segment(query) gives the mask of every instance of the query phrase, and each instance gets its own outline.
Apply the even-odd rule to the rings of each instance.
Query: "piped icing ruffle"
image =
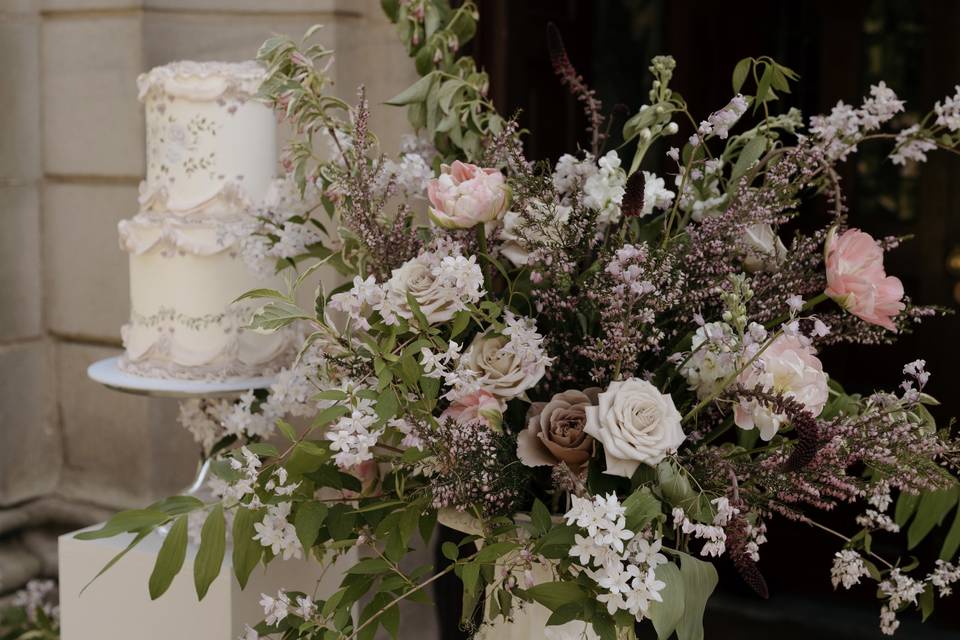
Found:
[[[158,245],[176,252],[193,254],[199,256],[209,256],[233,249],[237,245],[245,230],[252,223],[249,218],[237,217],[229,221],[221,219],[211,220],[206,219],[185,221],[175,218],[138,214],[131,219],[119,221],[118,226],[120,247],[133,255],[142,255]]]
[[[179,216],[189,216],[201,214],[212,216],[234,216],[239,213],[255,211],[256,207],[242,186],[232,181],[226,181],[206,195],[197,197],[185,197],[181,195],[172,195],[165,185],[150,185],[145,181],[140,181],[138,200],[141,212],[161,212]]]
[[[282,330],[270,335],[257,334],[243,328],[249,315],[249,309],[230,310],[220,315],[198,318],[185,317],[169,309],[162,309],[159,313],[147,318],[135,316],[121,330],[125,353],[120,362],[120,369],[136,375],[167,378],[217,380],[226,378],[271,375],[290,363],[296,352],[293,331]],[[200,341],[201,332],[212,332],[209,338]]]
[[[266,75],[264,67],[255,61],[246,61],[237,63],[181,61],[154,68],[139,76],[137,80],[139,98],[142,102],[152,92],[156,91],[170,96],[200,101],[216,99],[229,94],[250,97],[256,94]]]

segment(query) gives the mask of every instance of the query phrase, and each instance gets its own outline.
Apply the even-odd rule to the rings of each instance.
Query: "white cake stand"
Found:
[[[255,389],[267,388],[275,382],[275,376],[264,376],[240,378],[232,378],[216,381],[150,378],[127,373],[119,368],[120,355],[92,363],[87,370],[88,377],[97,382],[111,389],[128,393],[156,397],[173,397],[177,398],[196,397],[211,397],[236,394]]]

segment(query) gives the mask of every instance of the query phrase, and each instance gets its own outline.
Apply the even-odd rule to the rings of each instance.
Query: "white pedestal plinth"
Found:
[[[228,547],[222,570],[202,602],[198,602],[193,583],[193,561],[197,546],[190,544],[184,565],[167,592],[156,601],[151,601],[148,592],[148,580],[163,538],[156,532],[147,537],[80,595],[81,590],[111,558],[124,549],[132,538],[132,534],[102,540],[88,541],[75,540],[75,532],[59,537],[59,562],[62,632],[62,640],[236,640],[247,624],[253,625],[262,619],[264,613],[258,603],[262,592],[275,596],[279,588],[313,593],[319,579],[318,597],[325,598],[335,591],[344,571],[357,560],[349,555],[325,572],[317,562],[274,560],[266,570],[261,566],[254,570],[245,589],[241,590],[232,574],[230,548]]]

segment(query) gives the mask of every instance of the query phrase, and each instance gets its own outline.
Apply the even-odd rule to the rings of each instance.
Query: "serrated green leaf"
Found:
[[[194,579],[197,595],[200,600],[204,598],[210,586],[220,572],[225,553],[225,521],[222,504],[217,504],[211,510],[201,530],[201,542],[194,563]]]
[[[175,521],[166,536],[157,555],[152,573],[149,579],[148,586],[151,599],[155,600],[165,593],[181,569],[185,559],[187,543],[188,519],[187,515],[180,515]]]
[[[378,557],[376,558],[366,558],[359,561],[351,567],[347,569],[346,573],[352,575],[367,575],[383,573],[390,570],[390,565],[383,559]]]
[[[278,428],[285,437],[292,442],[297,441],[297,435],[292,425],[281,419],[276,422]]]
[[[304,502],[299,505],[297,511],[294,523],[298,538],[304,550],[309,550],[313,545],[317,538],[319,531],[323,524],[328,512],[328,506],[319,502]]]
[[[423,102],[426,98],[434,81],[434,77],[431,73],[422,77],[400,93],[385,102],[385,104],[393,106],[400,106]]]
[[[241,588],[245,588],[250,575],[261,559],[263,548],[259,541],[253,539],[256,534],[254,525],[259,519],[260,513],[244,507],[238,507],[236,511],[232,529],[233,539],[232,562],[234,573]]]
[[[551,515],[548,509],[539,499],[535,499],[531,512],[531,519],[534,529],[535,535],[542,535],[549,531],[552,525],[552,520]]]
[[[497,542],[492,544],[486,545],[476,554],[474,561],[480,563],[492,563],[502,556],[520,547],[520,545],[513,542]]]
[[[235,303],[247,299],[263,299],[261,298],[277,299],[289,302],[290,301],[289,297],[276,290],[267,288],[260,288],[247,291],[232,301]]]

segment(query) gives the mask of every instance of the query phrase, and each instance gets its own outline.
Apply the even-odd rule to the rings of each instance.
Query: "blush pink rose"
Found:
[[[441,414],[440,418],[449,418],[461,423],[479,421],[493,429],[500,430],[502,419],[503,405],[497,397],[484,390],[480,390],[464,396],[454,402]]]
[[[510,190],[503,175],[497,169],[483,168],[476,165],[456,161],[451,165],[441,165],[441,176],[428,182],[428,198],[431,204],[429,211],[431,219],[439,226],[446,228],[468,229],[482,223],[490,223],[500,218],[506,212],[510,202]]]
[[[883,264],[883,250],[877,241],[868,234],[857,229],[849,229],[838,236],[834,229],[829,233],[825,245],[827,285],[825,293],[848,311],[866,322],[897,331],[893,319],[906,307],[901,301],[904,294],[902,283],[898,278],[886,275]]]

